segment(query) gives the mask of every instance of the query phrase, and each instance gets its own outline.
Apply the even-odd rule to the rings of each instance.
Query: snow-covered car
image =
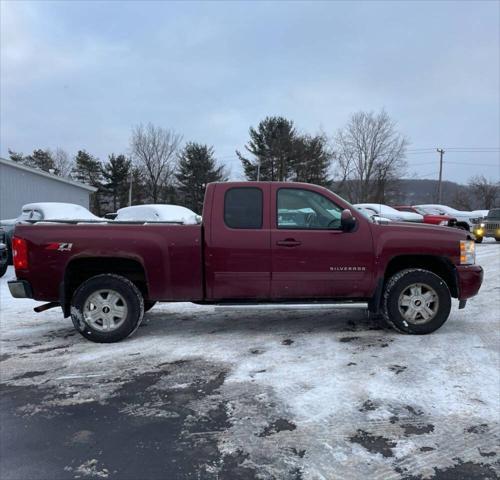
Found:
[[[8,252],[8,263],[12,264],[11,245],[11,240],[16,224],[26,221],[83,221],[98,221],[103,219],[93,214],[86,208],[80,205],[70,203],[54,202],[37,202],[35,203],[25,204],[22,208],[21,213],[17,218],[2,220],[0,222],[0,227],[5,231],[5,242]]]
[[[472,211],[460,211],[454,208],[450,207],[446,205],[436,204],[424,204],[422,205],[418,205],[415,207],[430,208],[442,214],[451,216],[457,219],[457,225],[459,221],[460,222],[464,222],[468,225],[468,229],[464,224],[462,228],[470,231],[473,227],[479,223],[481,219],[484,215],[478,211],[474,212]]]
[[[489,210],[475,210],[471,212],[473,213],[473,214],[478,216],[481,219],[483,219],[487,217],[489,213]]]
[[[359,211],[363,214],[369,218],[373,219],[375,222],[380,223],[384,223],[394,221],[386,217],[381,216],[374,210],[369,208],[363,207],[358,206],[357,209]]]
[[[188,208],[176,205],[164,204],[149,204],[147,205],[141,205],[125,207],[118,210],[114,221],[123,221],[156,222],[179,223],[187,225],[193,225],[201,223],[201,217]]]
[[[378,215],[394,221],[414,222],[419,223],[423,223],[423,216],[419,214],[408,212],[399,211],[387,205],[374,203],[363,203],[354,205],[356,208],[361,207],[374,211]]]
[[[46,221],[58,221],[62,220],[67,221],[98,221],[103,219],[93,214],[86,208],[80,205],[70,203],[52,202],[39,202],[37,203],[31,203],[23,206],[21,215],[16,219],[16,223],[27,220]]]

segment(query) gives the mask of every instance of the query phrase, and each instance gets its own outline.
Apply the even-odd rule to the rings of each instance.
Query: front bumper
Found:
[[[458,300],[465,300],[474,296],[477,294],[481,286],[483,279],[483,268],[478,265],[460,265],[456,267],[458,282]]]
[[[28,281],[22,280],[12,280],[8,281],[8,285],[11,295],[15,298],[33,298],[33,295],[31,286]]]

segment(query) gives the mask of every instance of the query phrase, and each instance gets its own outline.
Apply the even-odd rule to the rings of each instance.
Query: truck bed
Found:
[[[94,268],[84,259],[91,258],[98,262],[120,262],[125,268],[128,262],[135,265],[139,264],[144,274],[149,300],[195,300],[203,300],[202,248],[202,226],[158,223],[82,223],[74,224],[41,222],[33,225],[21,224],[16,227],[15,236],[27,240],[29,253],[29,267],[27,271],[17,270],[17,276],[20,280],[29,278],[34,294],[34,299],[57,301],[61,298],[61,289],[65,288],[65,273],[77,270],[87,277],[88,273],[83,271]]]

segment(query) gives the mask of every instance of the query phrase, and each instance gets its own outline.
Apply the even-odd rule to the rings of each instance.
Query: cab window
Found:
[[[277,228],[282,229],[341,229],[341,215],[342,209],[330,200],[317,192],[303,189],[289,188],[283,188],[278,190],[277,195]]]
[[[261,189],[252,187],[243,187],[239,188],[232,188],[226,191],[224,201],[224,221],[227,226],[231,228],[242,229],[258,229],[262,228],[263,218],[263,195]]]

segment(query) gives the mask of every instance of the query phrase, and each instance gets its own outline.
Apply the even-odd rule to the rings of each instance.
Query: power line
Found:
[[[446,161],[447,164],[451,164],[468,165],[473,166],[477,165],[479,166],[483,166],[500,167],[500,163],[496,164],[485,163],[469,162],[462,162],[450,161]]]

